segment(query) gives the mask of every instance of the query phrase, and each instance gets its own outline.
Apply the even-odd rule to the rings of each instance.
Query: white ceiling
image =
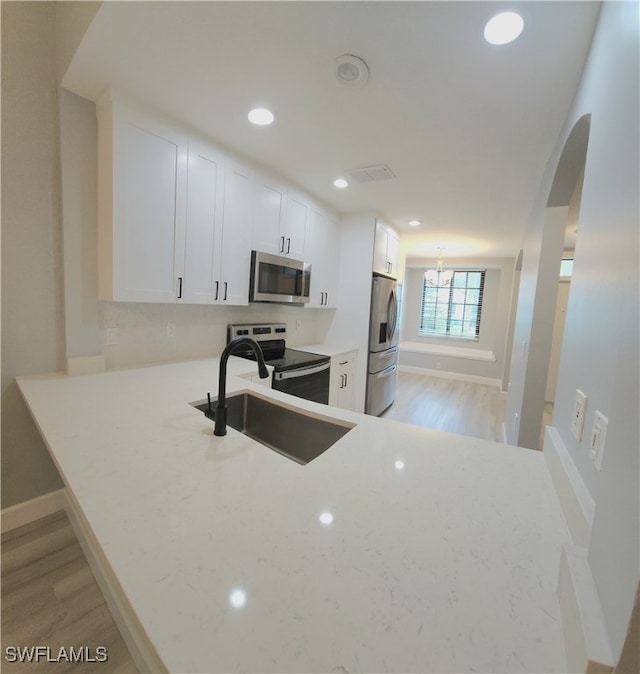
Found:
[[[94,101],[108,85],[122,89],[175,116],[233,150],[267,165],[340,212],[374,211],[408,237],[412,254],[432,256],[441,245],[445,256],[513,256],[519,250],[524,226],[548,161],[568,113],[581,74],[599,10],[598,2],[473,2],[104,2],[87,32],[63,80],[64,87]],[[487,45],[482,36],[484,23],[502,9],[517,9],[525,19],[524,32],[516,42],[502,47]],[[361,89],[344,88],[334,75],[335,58],[346,53],[358,55],[370,66],[370,81]],[[392,181],[355,184],[341,191],[332,186],[333,179],[351,168],[387,163],[397,177]],[[273,109],[277,121],[270,127],[252,127],[245,118],[249,108],[259,104]],[[424,221],[418,232],[407,227],[410,217]]]

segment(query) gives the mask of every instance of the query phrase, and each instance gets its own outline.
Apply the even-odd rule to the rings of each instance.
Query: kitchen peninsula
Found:
[[[297,399],[249,381],[256,363],[233,357],[229,360],[228,395],[245,388],[307,412],[356,425],[329,449],[307,465],[298,464],[230,428],[225,438],[212,435],[212,422],[188,404],[217,391],[217,358],[70,377],[62,374],[22,377],[17,382],[66,485],[71,518],[86,546],[93,551],[98,579],[111,595],[111,608],[142,671],[197,672],[566,672],[564,645],[555,589],[561,546],[569,537],[542,453],[402,424]]]

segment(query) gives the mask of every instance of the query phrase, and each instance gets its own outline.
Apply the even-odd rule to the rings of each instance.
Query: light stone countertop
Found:
[[[170,672],[564,672],[566,667],[558,604],[555,592],[561,545],[569,538],[542,453],[407,425],[314,404],[229,376],[228,393],[248,388],[307,410],[358,424],[316,460],[302,466],[231,429],[223,439],[212,435],[212,423],[187,403],[217,392],[217,359],[211,359],[78,376],[48,375],[18,378],[21,390],[67,486],[78,503],[109,564],[161,660]],[[229,374],[251,373],[256,364],[231,357]],[[324,525],[318,517],[330,512],[334,521]]]
[[[322,344],[313,344],[293,347],[297,350],[301,350],[328,356],[332,357],[336,355],[358,350],[357,347],[353,346],[345,348],[344,347]]]

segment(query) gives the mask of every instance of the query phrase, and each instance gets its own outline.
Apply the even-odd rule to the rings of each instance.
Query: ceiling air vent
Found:
[[[351,170],[348,172],[348,176],[352,181],[360,183],[395,179],[395,176],[389,167],[384,164],[379,165],[364,167]]]

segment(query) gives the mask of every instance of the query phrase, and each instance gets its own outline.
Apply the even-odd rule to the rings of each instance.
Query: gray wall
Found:
[[[58,192],[59,170],[55,57],[55,3],[2,2],[2,370],[2,507],[38,496],[61,486],[61,482],[13,380],[17,375],[50,371],[62,368],[64,360],[64,339],[62,277],[60,261],[61,235]]]
[[[638,249],[639,197],[639,120],[638,3],[603,2],[600,20],[580,87],[535,205],[524,250],[521,290],[511,371],[512,388],[507,405],[507,429],[510,441],[517,437],[517,424],[513,426],[513,415],[525,410],[528,367],[517,357],[519,343],[531,341],[536,297],[536,273],[543,248],[547,198],[561,151],[575,124],[585,115],[591,114],[591,120],[574,267],[559,372],[553,421],[596,505],[588,557],[615,656],[621,652],[639,581],[639,415]],[[602,470],[598,472],[591,462],[588,444],[595,411],[600,410],[609,420]],[[579,444],[570,433],[570,419],[577,387],[588,396],[583,440]]]

